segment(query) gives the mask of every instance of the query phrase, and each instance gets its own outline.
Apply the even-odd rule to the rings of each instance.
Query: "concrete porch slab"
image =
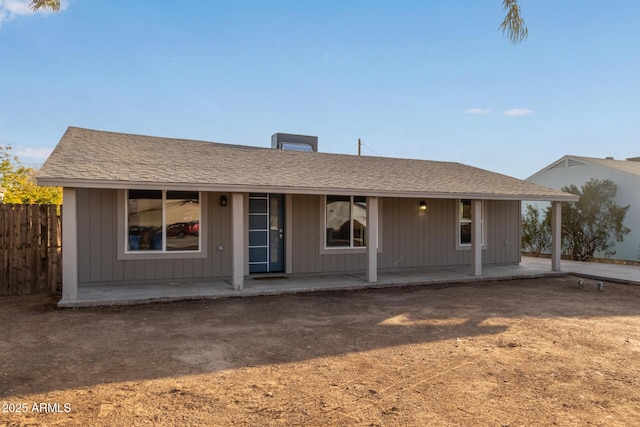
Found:
[[[78,289],[78,298],[73,300],[60,300],[58,307],[83,307],[138,304],[187,300],[195,300],[282,294],[291,293],[342,290],[351,290],[437,284],[488,282],[493,281],[566,275],[569,272],[553,272],[547,267],[515,265],[501,266],[484,265],[482,277],[471,276],[469,266],[388,271],[379,271],[377,283],[366,282],[365,272],[354,274],[297,275],[254,278],[250,276],[245,278],[243,290],[237,291],[233,289],[230,280],[195,281],[179,283],[127,284],[81,285]]]
[[[588,262],[583,262],[567,260],[561,260],[561,271],[569,273],[578,276],[595,280],[601,280],[625,284],[629,284],[640,285],[640,266],[608,263]],[[547,258],[526,257],[522,256],[521,266],[528,268],[547,270],[551,268],[551,260]]]

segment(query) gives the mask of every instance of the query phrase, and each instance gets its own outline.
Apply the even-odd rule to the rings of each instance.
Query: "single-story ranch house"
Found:
[[[572,194],[458,163],[322,153],[317,151],[317,138],[302,135],[274,134],[271,149],[109,132],[69,127],[37,176],[39,185],[63,186],[63,302],[77,299],[78,287],[100,284],[134,283],[152,287],[160,281],[172,282],[226,278],[232,288],[240,291],[247,276],[278,273],[283,275],[365,272],[368,282],[376,282],[379,271],[443,266],[470,265],[469,275],[482,276],[482,264],[515,265],[520,263],[521,200],[551,201],[554,208],[552,270],[560,270],[560,202],[577,200]]]

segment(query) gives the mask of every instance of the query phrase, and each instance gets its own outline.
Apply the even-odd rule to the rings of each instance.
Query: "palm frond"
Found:
[[[520,8],[518,4],[518,0],[503,0],[503,10],[507,12],[506,16],[500,26],[503,34],[507,34],[510,42],[516,44],[527,38],[528,34],[528,29],[521,15]]]
[[[54,12],[58,12],[60,9],[60,0],[33,0],[29,6],[33,11],[37,11],[41,8],[50,9]]]

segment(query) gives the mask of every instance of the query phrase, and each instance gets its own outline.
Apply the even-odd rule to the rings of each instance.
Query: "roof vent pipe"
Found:
[[[608,156],[610,157],[605,157],[605,159],[610,160],[614,160],[614,157],[612,157]]]

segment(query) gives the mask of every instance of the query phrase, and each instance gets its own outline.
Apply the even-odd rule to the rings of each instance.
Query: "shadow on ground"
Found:
[[[637,316],[640,312],[640,287],[606,284],[602,293],[590,282],[583,290],[578,289],[576,277],[563,277],[489,283],[305,294],[104,308],[56,309],[54,297],[16,297],[0,299],[0,323],[4,325],[0,349],[0,397],[4,397],[92,386],[98,384],[199,374],[244,367],[293,362],[397,346],[490,335],[498,336],[509,328],[509,319],[531,317]]]

